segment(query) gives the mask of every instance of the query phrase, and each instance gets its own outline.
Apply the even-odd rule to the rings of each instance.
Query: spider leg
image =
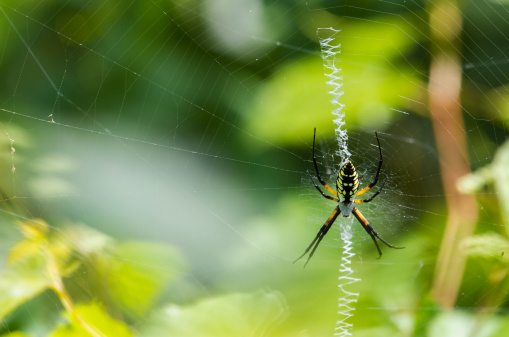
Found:
[[[367,199],[357,199],[353,202],[360,203],[367,203],[371,201],[377,196],[379,195],[383,188],[387,180],[387,178],[386,176],[382,185],[377,191],[376,193],[369,198]]]
[[[334,201],[339,202],[339,199],[326,195],[319,187],[314,181],[308,170],[307,172],[316,189],[326,198]]]
[[[382,255],[382,252],[375,238],[375,236],[372,232],[368,232],[374,243],[376,247],[379,254],[379,257],[376,259],[380,259]]]
[[[382,152],[381,147],[377,133],[376,131],[375,133],[379,149],[380,157],[380,158],[376,175],[374,181],[366,187],[359,191],[358,191],[357,195],[360,195],[366,192],[372,188],[374,186],[375,186],[378,181],[380,171],[382,166],[383,160]]]
[[[316,131],[316,127],[314,128],[313,147],[313,161],[317,176],[318,179],[321,184],[331,193],[336,196],[338,196],[337,191],[335,191],[325,183],[325,182],[321,177],[319,172],[318,167],[316,160],[315,151],[315,145]]]
[[[332,226],[332,225],[341,212],[337,206],[324,224],[321,228],[316,236],[309,246],[301,256],[294,261],[294,263],[301,259],[303,257],[311,250],[311,252],[304,266],[305,267],[313,255],[317,248],[323,238],[327,233]]]
[[[403,249],[406,247],[397,247],[389,243],[381,237],[369,223],[366,219],[360,212],[357,208],[353,208],[352,212],[357,219],[362,225],[363,227],[371,237],[375,243],[375,244],[380,255],[379,258],[380,258],[382,254],[380,249],[375,239],[375,236],[382,242],[386,245],[391,248],[398,249]]]

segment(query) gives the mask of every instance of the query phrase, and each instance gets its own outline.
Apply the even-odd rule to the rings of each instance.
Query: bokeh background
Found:
[[[334,336],[503,336],[508,334],[509,203],[508,86],[509,2],[492,0],[366,1],[156,0],[146,1],[0,1],[0,160],[2,201],[0,208],[0,336]],[[392,250],[383,245],[380,260],[371,240],[355,219],[338,219],[305,269],[302,261],[292,263],[304,251],[335,206],[318,194],[305,172],[313,173],[312,150],[313,128],[317,128],[317,157],[322,176],[333,185],[341,159],[334,155],[338,147],[317,29],[331,27],[339,31],[333,38],[342,47],[335,57],[342,72],[344,110],[349,149],[363,186],[372,182],[379,160],[374,131],[379,133],[384,159],[381,177],[388,179],[383,191],[372,203],[358,206],[382,237],[405,250]],[[337,306],[346,295],[341,286],[355,299],[343,332],[337,328],[345,317]],[[345,262],[341,234],[351,225],[353,257]],[[353,270],[354,283],[345,285],[345,264]]]

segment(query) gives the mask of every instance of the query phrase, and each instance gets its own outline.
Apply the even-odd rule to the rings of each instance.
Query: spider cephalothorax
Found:
[[[362,190],[358,190],[359,184],[358,175],[354,166],[350,161],[345,163],[340,169],[336,183],[336,191],[326,184],[324,180],[320,176],[315,154],[315,147],[316,129],[315,127],[313,141],[313,161],[319,182],[332,194],[338,198],[325,194],[315,182],[309,172],[307,172],[317,190],[326,198],[337,202],[338,204],[330,216],[326,221],[310,245],[306,250],[296,261],[303,257],[310,249],[311,251],[306,264],[313,255],[319,244],[330,228],[336,219],[341,214],[345,217],[349,217],[352,213],[371,237],[378,251],[380,259],[382,253],[375,238],[376,237],[390,248],[401,249],[405,247],[396,247],[387,242],[379,235],[355,206],[355,203],[367,203],[373,200],[382,190],[386,182],[386,178],[377,192],[367,199],[355,199],[360,195],[366,192],[377,184],[383,161],[382,152],[377,133],[375,132],[376,137],[380,154],[380,158],[376,175],[374,181]]]

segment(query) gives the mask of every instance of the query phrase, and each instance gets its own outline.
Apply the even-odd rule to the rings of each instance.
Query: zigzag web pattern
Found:
[[[332,97],[331,102],[335,109],[331,112],[335,117],[334,122],[336,126],[335,132],[339,147],[336,153],[341,159],[341,166],[349,160],[351,154],[347,148],[347,144],[348,136],[344,127],[345,123],[345,114],[343,111],[344,105],[338,101],[342,95],[343,78],[341,74],[340,61],[338,56],[341,50],[341,45],[338,41],[338,36],[340,31],[332,28],[319,28],[318,33],[320,44],[325,76],[327,77],[327,84],[330,89],[328,92]],[[352,241],[351,226],[345,221],[341,221],[341,238],[343,242],[343,252],[339,271],[340,273],[338,287],[341,293],[338,300],[338,314],[340,317],[336,322],[334,336],[351,336],[352,324],[346,321],[352,316],[355,309],[354,304],[358,301],[359,294],[348,290],[348,286],[362,279],[352,277],[351,259],[355,254],[352,250]]]
[[[341,51],[341,45],[338,41],[339,30],[331,28],[318,28],[318,34],[323,62],[324,72],[327,79],[326,83],[330,89],[328,92],[332,97],[330,101],[334,107],[332,114],[336,117],[333,121],[336,125],[335,131],[339,146],[336,153],[341,159],[341,166],[349,160],[351,154],[348,150],[347,145],[348,138],[346,130],[344,127],[345,123],[345,114],[343,111],[344,105],[339,100],[343,93],[342,89],[343,85],[343,77],[341,74],[340,61],[338,56]]]
[[[352,250],[352,241],[351,226],[344,221],[341,224],[341,238],[343,241],[343,253],[339,270],[340,274],[338,287],[341,293],[338,302],[338,314],[340,317],[336,322],[336,324],[334,336],[352,336],[351,332],[352,324],[347,322],[348,318],[354,315],[352,310],[355,310],[354,304],[358,301],[359,293],[352,292],[346,289],[350,285],[361,280],[358,278],[352,277],[353,271],[351,267],[351,258],[356,254],[350,250]]]

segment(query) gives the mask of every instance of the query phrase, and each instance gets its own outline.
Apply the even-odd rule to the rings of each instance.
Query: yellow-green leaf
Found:
[[[264,139],[281,144],[299,143],[304,134],[307,138],[315,126],[320,130],[330,131],[334,128],[332,111],[335,107],[330,102],[332,96],[327,93],[331,88],[326,85],[327,79],[324,74],[322,59],[317,57],[312,57],[288,65],[259,88],[255,99],[249,108],[246,117],[248,131]],[[365,127],[381,128],[381,125],[403,113],[394,111],[408,103],[407,97],[416,97],[421,89],[419,79],[411,72],[404,69],[394,69],[388,61],[382,58],[369,57],[363,62],[341,62],[344,94],[340,99],[340,103],[344,104],[347,124],[361,125]]]
[[[36,296],[48,288],[50,283],[46,274],[47,256],[39,254],[18,261],[13,264],[8,266],[0,275],[0,320],[19,306],[29,300]]]
[[[476,193],[480,192],[485,186],[490,185],[493,181],[493,170],[490,164],[462,177],[458,180],[457,187],[460,192],[465,194]]]
[[[126,324],[111,317],[108,314],[100,304],[96,303],[90,303],[86,304],[80,304],[76,306],[73,315],[70,315],[68,325],[60,326],[49,336],[54,337],[129,337],[133,336],[132,332]]]
[[[464,245],[467,255],[480,258],[489,259],[504,260],[508,261],[509,257],[509,240],[502,236],[496,233],[489,233],[485,234],[475,235],[470,237],[465,240]],[[506,257],[506,251],[508,254]]]
[[[10,264],[12,264],[40,253],[40,245],[36,242],[28,240],[23,240],[15,245],[10,251],[7,261]]]
[[[108,292],[113,301],[129,314],[142,315],[151,308],[157,298],[164,288],[182,272],[182,260],[175,248],[166,245],[144,242],[127,242],[116,245],[109,254],[99,257],[98,261],[100,265],[98,271],[101,279],[106,281]]]
[[[40,219],[34,219],[29,221],[21,222],[19,224],[23,233],[27,239],[35,240],[44,239],[46,234],[49,230],[49,226],[44,220]]]

